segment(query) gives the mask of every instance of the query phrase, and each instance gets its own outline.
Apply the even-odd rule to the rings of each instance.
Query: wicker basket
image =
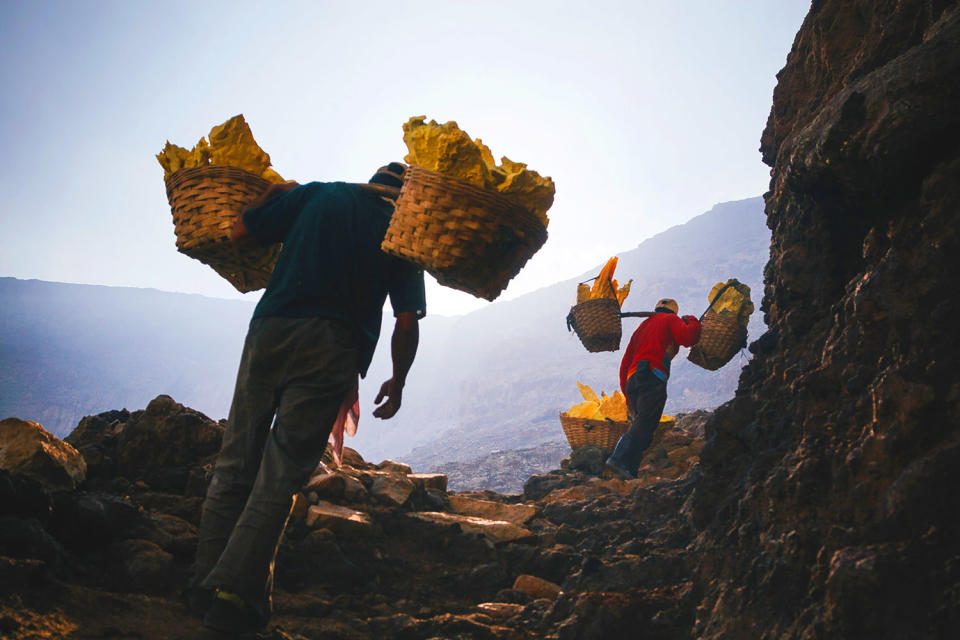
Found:
[[[500,194],[442,174],[411,165],[405,173],[404,180],[391,221],[382,244],[383,250],[421,266],[433,275],[440,284],[492,301],[505,289],[508,283],[543,244],[547,237],[546,229],[536,216]]]
[[[588,446],[597,446],[610,451],[614,449],[621,436],[629,429],[629,422],[617,422],[610,420],[596,420],[585,418],[577,418],[561,413],[559,416],[562,428],[572,449]]]
[[[746,346],[747,330],[739,324],[735,316],[727,313],[719,314],[711,309],[704,314],[701,320],[701,331],[700,340],[690,349],[688,360],[705,369],[712,371],[720,368],[729,362],[739,350]]]
[[[568,326],[572,328],[580,339],[586,349],[591,352],[612,351],[619,351],[622,334],[620,307],[616,300],[609,298],[596,298],[579,303],[572,308],[568,317]]]
[[[228,237],[236,218],[250,202],[263,193],[271,183],[261,177],[238,168],[227,166],[206,166],[176,170],[166,181],[166,190],[173,217],[177,250],[210,266],[242,293],[266,287],[281,246],[245,248],[239,252]]]

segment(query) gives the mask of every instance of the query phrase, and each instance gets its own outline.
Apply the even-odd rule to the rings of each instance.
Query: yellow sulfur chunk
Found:
[[[209,136],[211,151],[211,162],[215,165],[226,165],[240,168],[260,176],[270,165],[269,155],[260,148],[255,141],[251,131],[242,114],[240,114],[211,129]]]
[[[485,145],[475,143],[466,132],[459,129],[456,122],[450,121],[441,125],[433,121],[426,123],[425,116],[412,118],[403,125],[403,138],[409,152],[405,158],[406,162],[423,168],[459,178],[480,187],[486,187],[491,182],[488,165],[484,157],[492,159],[492,155]]]
[[[167,141],[162,151],[156,156],[164,171],[164,179],[168,178],[172,173],[188,166],[189,161],[191,156],[191,152],[184,148],[174,145]]]
[[[619,305],[622,306],[625,299],[629,293],[632,282],[632,278],[630,281],[621,287],[618,288],[616,296]]]
[[[425,116],[417,116],[409,119],[403,126],[403,139],[409,151],[404,160],[409,164],[455,177],[480,187],[498,191],[518,205],[536,215],[546,227],[549,221],[546,214],[553,202],[556,187],[551,178],[541,176],[536,172],[528,169],[526,164],[512,161],[505,157],[501,158],[501,165],[497,165],[490,150],[479,138],[474,140],[453,121],[440,124],[432,120],[428,123]]]
[[[542,177],[535,171],[527,169],[527,165],[523,163],[514,163],[505,157],[501,157],[501,166],[506,172],[506,179],[497,188],[503,194],[509,197],[526,209],[534,213],[546,227],[548,220],[545,212],[553,205],[555,189],[552,179]]]
[[[279,174],[270,167],[270,158],[256,143],[248,126],[241,114],[213,128],[209,134],[210,142],[202,137],[191,151],[168,143],[157,157],[164,170],[165,180],[178,169],[206,166],[211,164],[237,167],[258,175],[273,183],[281,183],[285,181]]]
[[[211,150],[205,138],[201,137],[197,144],[191,152],[189,167],[195,167],[210,165],[211,155]]]
[[[585,401],[576,405],[575,405],[568,410],[567,415],[571,417],[604,420],[603,415],[597,402]]]
[[[626,398],[619,390],[615,390],[612,396],[604,396],[600,403],[600,409],[605,417],[618,422],[625,422],[627,419],[627,409]]]
[[[587,385],[583,384],[578,381],[577,384],[579,390],[581,394],[586,401],[593,402],[599,404],[600,400],[592,389]]]
[[[581,303],[589,299],[590,299],[590,286],[584,283],[580,283],[582,284],[578,284],[577,291],[577,304]]]
[[[268,167],[260,176],[272,183],[282,183],[287,181],[273,169]]]
[[[611,298],[616,300],[616,291],[613,279],[613,275],[617,265],[618,257],[612,257],[607,262],[594,282],[590,295],[590,299],[603,298]]]

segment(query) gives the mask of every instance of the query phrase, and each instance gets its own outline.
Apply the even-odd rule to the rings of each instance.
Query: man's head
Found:
[[[676,301],[668,298],[665,298],[660,300],[656,303],[655,312],[667,312],[677,314],[678,312],[678,305]]]
[[[378,184],[399,188],[403,185],[403,176],[407,167],[400,162],[392,162],[378,169],[376,173],[370,178],[369,183]]]

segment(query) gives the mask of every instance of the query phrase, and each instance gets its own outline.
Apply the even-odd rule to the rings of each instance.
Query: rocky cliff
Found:
[[[760,151],[774,170],[765,206],[773,236],[763,308],[770,331],[750,347],[755,357],[742,374],[736,399],[719,410],[708,426],[701,476],[687,508],[699,532],[697,580],[704,592],[697,605],[693,631],[695,637],[810,638],[953,638],[960,628],[960,388],[956,371],[960,350],[956,322],[960,314],[960,235],[957,228],[960,191],[960,12],[955,1],[903,0],[899,1],[814,1],[781,74]]]

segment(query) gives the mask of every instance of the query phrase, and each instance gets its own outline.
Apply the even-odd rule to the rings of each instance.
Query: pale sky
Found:
[[[547,242],[500,298],[505,300],[576,275],[721,202],[759,195],[768,189],[769,172],[757,150],[778,73],[810,4],[809,0],[734,0],[546,2],[442,1],[297,2],[90,0],[0,0],[0,155],[0,276],[160,289],[224,297],[241,296],[208,267],[177,252],[162,170],[154,157],[167,141],[190,148],[215,125],[243,112],[260,146],[271,155],[274,168],[287,179],[366,181],[378,166],[405,156],[401,125],[412,115],[454,122],[488,145],[496,158],[504,155],[554,179],[557,187]],[[441,315],[464,313],[489,303],[429,282],[428,312]]]

